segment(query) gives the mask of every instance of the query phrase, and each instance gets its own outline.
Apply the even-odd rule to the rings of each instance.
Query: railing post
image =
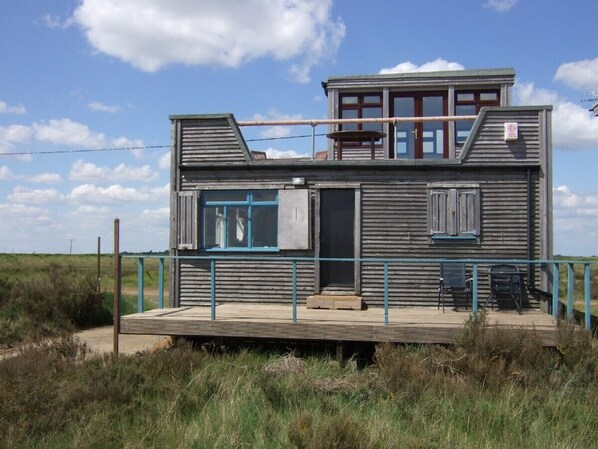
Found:
[[[585,314],[585,326],[586,330],[591,330],[591,294],[590,271],[590,264],[585,262],[584,267],[584,292]]]
[[[472,279],[472,309],[474,316],[477,316],[478,308],[478,264],[473,262]]]
[[[210,259],[211,282],[211,299],[210,303],[211,311],[211,320],[216,320],[216,263],[215,259]]]
[[[143,257],[139,257],[138,260],[138,301],[137,305],[138,313],[143,313],[144,281],[144,261]]]
[[[113,355],[118,359],[119,351],[120,316],[121,290],[121,258],[119,246],[120,234],[119,218],[115,218],[114,223],[114,277],[113,300]]]
[[[389,277],[388,262],[384,262],[384,324],[387,325],[389,324],[389,287],[388,285],[389,281]]]
[[[292,264],[292,315],[293,323],[297,323],[297,261],[293,259]]]
[[[567,270],[567,316],[569,320],[573,320],[574,286],[574,267],[573,263],[568,263]]]
[[[552,301],[552,316],[556,318],[558,315],[559,293],[559,263],[553,263],[553,286],[552,284],[553,289],[552,296],[553,294]]]
[[[158,306],[160,309],[164,307],[164,258],[159,258],[158,263],[159,270],[158,277]]]

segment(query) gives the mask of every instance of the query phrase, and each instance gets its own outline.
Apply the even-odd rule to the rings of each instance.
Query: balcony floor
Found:
[[[233,303],[227,303],[216,306],[216,320],[210,320],[210,307],[189,307],[158,309],[122,317],[120,332],[124,334],[147,334],[216,337],[234,337],[309,340],[360,341],[411,343],[452,343],[456,332],[470,315],[470,310],[454,311],[447,309],[445,313],[435,308],[397,308],[389,310],[389,324],[384,326],[384,310],[378,307],[360,311],[342,310],[307,309],[304,304],[297,307],[297,323],[292,323],[292,305],[280,305]],[[521,316],[514,311],[488,311],[488,324],[492,327],[526,329],[536,334],[545,346],[555,346],[557,334],[556,319],[540,310],[528,309]]]

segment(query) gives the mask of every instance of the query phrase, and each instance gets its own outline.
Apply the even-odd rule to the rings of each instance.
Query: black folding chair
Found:
[[[504,264],[490,266],[488,270],[490,293],[483,307],[485,309],[489,302],[493,311],[494,308],[494,302],[498,303],[499,298],[506,298],[513,301],[519,314],[522,314],[522,276],[518,267],[514,265]]]
[[[465,263],[455,262],[440,262],[440,276],[438,292],[438,310],[440,307],[440,303],[442,302],[443,313],[445,309],[445,293],[449,293],[453,294],[458,293],[465,294],[466,300],[466,309],[469,303],[469,298],[471,294],[471,285],[472,279],[466,277],[466,268]]]

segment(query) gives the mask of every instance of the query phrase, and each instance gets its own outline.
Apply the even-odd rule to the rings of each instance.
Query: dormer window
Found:
[[[341,103],[340,118],[345,119],[378,118],[382,118],[382,96],[378,93],[366,93],[362,94],[341,95]],[[382,131],[382,123],[350,123],[341,125],[341,130],[357,130]],[[358,148],[365,145],[369,148],[370,142],[344,142],[342,147],[353,148]],[[382,143],[377,140],[376,144]]]

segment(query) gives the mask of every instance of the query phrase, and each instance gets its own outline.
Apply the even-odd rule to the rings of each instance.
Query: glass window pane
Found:
[[[202,192],[202,196],[205,202],[222,202],[243,201],[247,201],[247,191],[229,191],[223,190],[219,191],[215,190],[213,191],[208,191]]]
[[[354,109],[352,110],[342,110],[342,116],[341,118],[345,119],[349,119],[358,118],[358,111]],[[349,124],[343,124],[342,127],[343,130],[357,130],[358,128],[358,124],[356,123],[353,123]]]
[[[375,108],[363,108],[362,113],[363,118],[382,118],[382,110],[379,106]],[[382,131],[382,123],[362,123],[362,129],[366,130],[377,131]]]
[[[205,207],[203,211],[203,225],[202,223],[203,237],[202,239],[204,248],[222,248],[224,244],[225,238],[224,207]]]
[[[457,115],[476,115],[476,106],[474,105],[457,105],[455,109],[456,116]]]
[[[424,158],[442,158],[444,151],[444,137],[443,122],[425,122],[423,125],[422,142]]]
[[[343,96],[341,100],[342,104],[357,104],[358,102],[358,97],[356,96]]]
[[[456,121],[456,140],[457,144],[464,144],[467,139],[471,131],[474,121]]]
[[[444,116],[443,105],[443,96],[426,96],[428,97],[423,97],[422,102],[423,112],[422,116],[426,117],[435,116]]]
[[[457,93],[457,101],[462,101],[464,102],[469,101],[473,102],[475,100],[474,95],[473,93]]]
[[[276,201],[277,197],[277,191],[275,190],[255,190],[257,191],[252,191],[253,198],[253,202]]]
[[[381,103],[381,99],[379,95],[374,95],[376,96],[365,96],[363,102],[367,104],[373,104],[371,103],[377,104]]]
[[[269,247],[273,248],[277,247],[277,207],[272,207],[263,206],[261,207],[252,207],[252,227],[253,241],[252,245],[254,248],[259,247]]]
[[[482,92],[480,95],[480,101],[497,101],[498,99],[498,94],[495,92]]]
[[[248,247],[248,207],[244,206],[235,207],[229,206],[227,209],[227,247],[231,248],[238,247]]]

